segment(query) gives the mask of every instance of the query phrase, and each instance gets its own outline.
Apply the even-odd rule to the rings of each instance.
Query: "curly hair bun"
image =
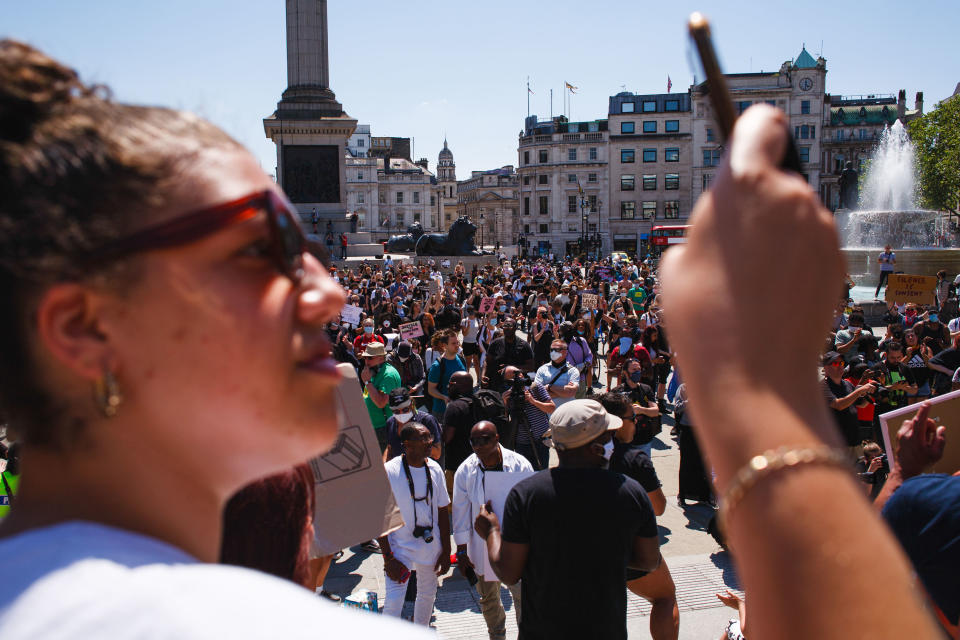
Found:
[[[57,107],[70,103],[75,97],[88,95],[93,91],[81,82],[76,71],[65,66],[36,49],[24,43],[4,38],[0,43],[0,139],[16,143],[28,139],[36,125],[41,122]]]

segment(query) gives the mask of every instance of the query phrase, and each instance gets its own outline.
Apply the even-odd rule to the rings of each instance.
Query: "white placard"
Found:
[[[344,305],[341,311],[341,321],[344,323],[348,323],[354,326],[358,326],[360,322],[360,318],[362,311],[360,307],[352,305]]]

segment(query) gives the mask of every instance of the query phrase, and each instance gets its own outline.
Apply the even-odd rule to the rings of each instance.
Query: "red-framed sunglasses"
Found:
[[[307,249],[307,242],[296,220],[294,207],[279,193],[269,188],[234,200],[191,212],[169,221],[140,230],[130,235],[113,241],[88,254],[84,262],[88,266],[100,265],[141,252],[172,247],[192,243],[224,228],[253,218],[263,210],[267,214],[271,240],[271,256],[279,272],[298,285],[304,274],[303,254]],[[318,242],[316,246],[320,254],[319,258],[326,268],[330,265],[329,257]]]

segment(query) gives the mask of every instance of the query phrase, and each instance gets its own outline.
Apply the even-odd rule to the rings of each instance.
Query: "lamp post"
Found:
[[[483,247],[483,235],[484,217],[484,213],[482,210],[479,215],[480,227],[480,233],[481,237],[480,248],[482,251]]]
[[[587,239],[588,235],[587,228],[588,217],[587,208],[589,203],[585,196],[581,195],[579,203],[581,210],[581,228],[580,247],[581,251],[588,251],[587,244]]]

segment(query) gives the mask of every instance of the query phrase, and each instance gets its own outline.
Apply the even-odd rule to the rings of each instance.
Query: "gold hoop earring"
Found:
[[[103,375],[95,382],[95,398],[96,402],[104,416],[108,418],[114,417],[118,413],[118,408],[123,399],[116,379],[111,371],[105,370]]]

